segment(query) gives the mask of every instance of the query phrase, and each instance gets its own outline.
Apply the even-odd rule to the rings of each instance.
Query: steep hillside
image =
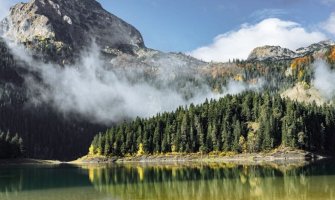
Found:
[[[20,3],[11,8],[10,15],[1,22],[0,30],[3,39],[0,40],[0,114],[1,118],[0,129],[20,134],[24,142],[26,156],[36,158],[70,160],[87,153],[86,148],[96,133],[105,129],[107,121],[100,121],[86,111],[78,113],[79,108],[72,100],[72,96],[68,93],[58,100],[54,97],[65,90],[71,92],[74,76],[65,81],[61,88],[61,80],[64,76],[60,74],[45,75],[52,71],[57,72],[62,69],[78,71],[92,67],[90,63],[82,63],[88,56],[97,66],[95,79],[102,87],[106,84],[99,74],[103,70],[113,81],[109,85],[118,84],[124,89],[123,84],[132,89],[133,85],[138,84],[157,93],[162,89],[164,91],[177,90],[177,99],[183,103],[183,98],[189,98],[199,91],[187,89],[204,84],[204,79],[196,75],[199,68],[208,64],[183,54],[173,53],[166,53],[146,48],[141,35],[134,27],[104,10],[99,3],[94,0],[87,0],[83,1],[75,0],[68,1],[62,0],[32,0],[27,3]],[[117,96],[101,108],[106,111],[106,105],[113,107],[115,102],[120,103],[128,100]],[[117,120],[108,120],[108,125],[130,117],[125,113],[121,113]],[[65,104],[66,99],[70,102],[68,106],[75,107],[75,111],[68,109],[60,110],[61,104]],[[80,81],[86,81],[89,87],[92,83],[85,78]],[[94,106],[98,106],[99,99],[94,99]],[[99,93],[99,98],[106,98],[104,93]],[[51,78],[56,78],[54,82],[49,82]],[[85,76],[95,75],[88,72]],[[44,100],[48,92],[48,100]],[[96,108],[88,108],[95,112]],[[78,99],[83,99],[79,93]]]
[[[281,95],[283,98],[287,98],[300,102],[304,102],[310,104],[315,103],[320,106],[326,103],[329,103],[320,93],[317,89],[313,87],[311,88],[305,83],[299,82],[301,83],[297,83],[294,87],[288,89],[281,94]]]
[[[105,49],[109,51],[118,51],[132,53],[137,49],[144,47],[143,38],[137,29],[103,9],[101,5],[95,0],[73,0],[69,1],[59,0],[32,0],[27,3],[20,3],[11,8],[10,15],[2,21],[1,29],[5,37],[18,42],[23,43],[28,47],[46,56],[47,61],[56,61],[60,63],[69,61],[84,48],[88,48],[93,41],[97,43],[101,49]]]

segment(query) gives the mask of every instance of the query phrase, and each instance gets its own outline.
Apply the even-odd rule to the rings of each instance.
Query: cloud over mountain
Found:
[[[203,47],[198,48],[188,54],[200,59],[207,61],[215,61],[224,62],[233,58],[246,59],[253,48],[266,45],[276,45],[295,50],[296,49],[303,46],[307,46],[311,44],[322,40],[326,40],[327,38],[321,31],[311,31],[307,30],[298,23],[291,21],[286,21],[276,18],[268,18],[254,25],[248,24],[243,24],[239,30],[229,32],[219,35],[213,39],[213,43]]]

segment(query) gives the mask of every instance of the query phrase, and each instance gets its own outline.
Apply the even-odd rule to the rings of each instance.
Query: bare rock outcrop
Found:
[[[278,60],[291,59],[297,57],[297,54],[294,52],[286,48],[283,48],[279,46],[264,46],[262,47],[258,47],[253,50],[250,54],[248,58],[248,60],[256,60],[260,61],[267,60]]]
[[[27,3],[19,3],[12,7],[9,15],[1,22],[0,31],[4,37],[17,42],[22,43],[26,46],[42,54],[49,61],[63,62],[71,59],[77,54],[85,48],[89,48],[93,41],[103,50],[108,48],[110,53],[118,51],[131,54],[139,48],[145,48],[143,39],[139,31],[135,28],[121,19],[103,9],[101,5],[95,0],[32,0]]]

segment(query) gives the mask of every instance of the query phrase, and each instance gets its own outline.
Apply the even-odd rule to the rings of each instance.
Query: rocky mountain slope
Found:
[[[307,47],[303,47],[296,50],[296,53],[300,56],[305,56],[311,54],[315,54],[315,52],[319,52],[323,50],[327,49],[331,46],[334,46],[335,44],[335,42],[330,40],[326,40],[328,41],[322,41],[318,43],[313,44]]]
[[[0,129],[20,134],[23,138],[26,149],[26,155],[33,158],[56,159],[68,160],[86,154],[86,148],[94,134],[104,129],[105,124],[96,122],[88,117],[72,113],[66,113],[59,112],[52,106],[45,102],[39,103],[35,105],[34,101],[43,97],[45,90],[54,90],[60,82],[47,85],[43,79],[52,77],[43,77],[43,68],[48,67],[55,70],[66,68],[70,70],[85,67],[80,64],[83,58],[90,54],[92,61],[102,65],[100,71],[105,69],[107,74],[111,70],[121,79],[131,79],[125,83],[130,84],[147,82],[154,87],[169,87],[184,91],[193,84],[179,83],[176,77],[194,77],[200,67],[208,64],[191,57],[178,53],[165,53],[145,47],[142,36],[137,29],[102,8],[96,0],[32,0],[27,3],[19,3],[11,8],[9,16],[2,21],[0,27],[0,114],[1,118]],[[36,91],[32,88],[33,85],[44,89]],[[25,58],[26,54],[33,59],[31,63]],[[17,51],[23,45],[25,52]],[[15,43],[19,46],[9,45],[9,43]],[[29,81],[35,80],[34,85]]]
[[[90,46],[93,41],[96,42],[101,49],[105,49],[111,52],[118,51],[132,53],[137,49],[145,47],[143,39],[139,31],[129,24],[103,9],[101,5],[96,0],[72,0],[68,1],[60,0],[32,0],[27,3],[20,3],[11,8],[10,15],[2,21],[1,28],[4,36],[12,40],[22,43],[38,52],[46,53],[48,55],[47,59],[54,58],[55,61],[62,62],[68,61],[74,55],[78,54],[82,49]]]
[[[283,48],[279,46],[269,46],[257,47],[252,51],[248,57],[247,61],[262,61],[267,60],[271,61],[282,60],[287,60],[310,55],[314,55],[314,56],[325,54],[328,49],[335,44],[333,41],[329,40],[327,41],[322,41],[318,43],[313,44],[307,47],[302,47],[294,51],[286,48]]]
[[[112,67],[135,66],[138,68],[158,68],[163,65],[168,68],[195,68],[205,65],[205,63],[190,57],[183,54],[169,53],[164,53],[159,51],[146,48],[142,37],[139,31],[134,27],[112,14],[103,9],[101,5],[95,0],[32,0],[27,3],[20,3],[11,8],[10,15],[1,22],[0,31],[5,38],[23,44],[29,49],[34,51],[34,56],[49,62],[57,63],[61,65],[75,63],[82,52],[91,50],[95,43],[104,56],[104,60],[109,63]]]
[[[291,59],[297,57],[297,54],[294,52],[286,48],[283,48],[279,46],[265,46],[261,47],[258,47],[253,50],[250,54],[247,60],[257,60],[261,61],[266,60],[278,60]]]
[[[315,102],[317,105],[321,106],[324,104],[329,103],[320,93],[320,91],[319,91],[315,88],[314,87],[310,88],[302,83],[300,82],[301,83],[297,83],[294,87],[290,88],[282,93],[281,96],[283,98],[288,98],[294,100],[298,102],[304,102],[308,104],[311,104]]]

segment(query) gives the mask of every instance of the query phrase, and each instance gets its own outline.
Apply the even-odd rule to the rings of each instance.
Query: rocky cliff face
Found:
[[[139,31],[124,21],[103,9],[101,5],[95,0],[32,0],[28,3],[20,3],[11,8],[10,15],[2,21],[0,29],[4,36],[10,39],[23,44],[41,54],[54,61],[59,62],[64,62],[68,61],[81,50],[91,45],[94,40],[102,50],[107,50],[110,52],[116,52],[120,51],[132,54],[136,49],[145,47],[143,39]]]
[[[295,51],[293,51],[289,49],[280,47],[281,46],[268,46],[258,47],[253,50],[250,54],[248,58],[249,61],[256,61],[254,60],[261,61],[267,60],[274,61],[292,59],[309,55],[313,55],[316,58],[322,58],[323,54],[324,56],[330,48],[335,45],[335,42],[334,42],[330,40],[328,41],[322,41],[318,43],[313,44],[307,47],[303,47],[298,49]]]
[[[296,53],[286,48],[283,48],[279,46],[265,46],[261,47],[258,47],[254,49],[251,53],[248,58],[248,60],[257,60],[261,61],[266,60],[278,60],[291,59],[297,57]]]
[[[17,4],[11,8],[9,16],[4,19],[0,24],[0,32],[5,37],[13,41],[24,44],[28,48],[34,51],[34,57],[49,62],[57,63],[62,65],[70,63],[74,63],[82,51],[92,47],[92,41],[97,44],[105,59],[106,63],[110,63],[112,67],[127,66],[157,68],[163,65],[174,68],[179,68],[180,66],[195,67],[206,64],[188,56],[182,54],[166,53],[146,48],[142,37],[139,31],[135,28],[114,15],[103,9],[101,5],[95,0],[31,0],[27,3],[21,3]]]
[[[296,53],[300,56],[305,56],[309,54],[317,52],[321,52],[327,49],[331,46],[335,45],[335,42],[330,40],[326,40],[328,41],[322,41],[318,43],[313,44],[307,47],[303,47],[296,50]]]

